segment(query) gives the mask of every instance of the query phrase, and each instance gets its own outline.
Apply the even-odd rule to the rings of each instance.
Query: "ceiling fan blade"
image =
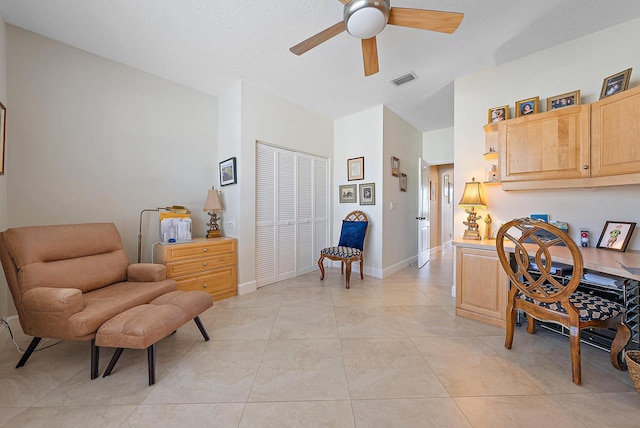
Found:
[[[365,76],[369,76],[374,74],[379,71],[377,47],[376,37],[373,37],[369,39],[362,39],[362,47],[364,66],[364,72]]]
[[[337,0],[339,1],[343,4],[346,5],[352,0]]]
[[[388,24],[401,26],[446,33],[451,34],[458,28],[464,16],[464,13],[447,12],[428,10],[404,8],[396,8],[391,8]]]
[[[344,21],[341,21],[330,27],[294,46],[290,48],[291,52],[297,55],[301,55],[306,52],[315,47],[341,33],[345,30],[345,26]]]

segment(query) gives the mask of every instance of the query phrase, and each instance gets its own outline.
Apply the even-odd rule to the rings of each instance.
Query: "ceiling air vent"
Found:
[[[418,78],[417,77],[414,72],[412,72],[410,73],[405,75],[397,78],[393,80],[392,81],[393,84],[398,87],[402,85],[406,84]]]

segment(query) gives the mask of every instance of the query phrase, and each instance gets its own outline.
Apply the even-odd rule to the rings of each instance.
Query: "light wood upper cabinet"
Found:
[[[589,104],[553,110],[549,112],[525,116],[500,123],[499,130],[501,177],[502,182],[517,181],[584,178],[589,176]]]
[[[640,86],[596,102],[591,105],[592,130],[591,139],[592,160],[591,175],[593,177],[636,173],[640,171]]]
[[[498,128],[501,178],[503,190],[589,187],[640,184],[640,86],[589,104],[564,108],[500,122]]]

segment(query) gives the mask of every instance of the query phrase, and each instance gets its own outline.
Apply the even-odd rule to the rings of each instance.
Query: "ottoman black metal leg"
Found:
[[[207,341],[210,339],[208,334],[204,326],[199,317],[200,316],[196,316],[194,319],[194,321],[202,335],[205,341]]]
[[[155,384],[156,376],[156,368],[155,364],[156,360],[156,354],[155,343],[147,347],[148,359],[149,382],[149,386]]]
[[[124,348],[116,348],[116,349],[103,375],[103,377],[110,375],[118,360],[122,353]]]
[[[99,368],[99,348],[100,347],[96,346],[95,339],[95,338],[91,340],[91,371],[90,378],[93,379],[97,378],[99,374],[98,372]]]
[[[26,362],[34,351],[37,346],[41,340],[42,339],[38,337],[34,337],[31,342],[27,349],[24,353],[22,357],[19,361],[15,368],[19,368],[24,366]]]

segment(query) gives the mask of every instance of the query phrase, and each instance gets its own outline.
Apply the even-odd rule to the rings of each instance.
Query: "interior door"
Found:
[[[419,157],[418,164],[418,177],[419,181],[418,204],[418,214],[416,218],[418,221],[418,267],[422,267],[429,261],[430,249],[430,219],[429,215],[430,195],[430,189],[429,164]]]

